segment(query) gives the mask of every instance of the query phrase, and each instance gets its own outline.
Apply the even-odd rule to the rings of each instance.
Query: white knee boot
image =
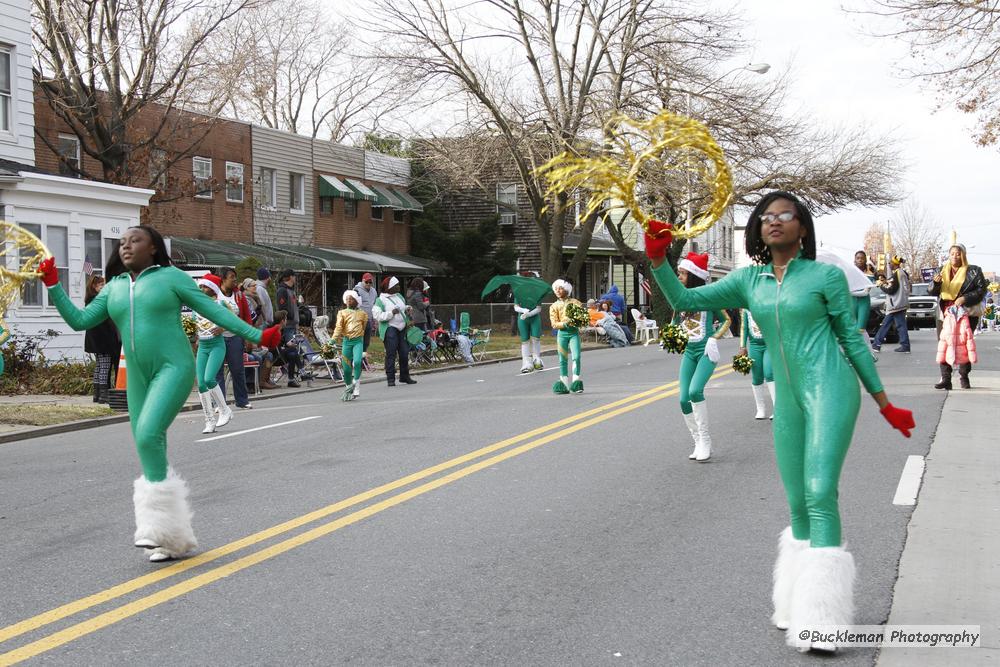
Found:
[[[541,357],[541,343],[539,338],[532,338],[530,342],[532,346],[532,362],[535,370],[542,370],[544,367]]]
[[[522,342],[521,345],[522,367],[520,372],[524,374],[532,372],[534,368],[531,358],[530,351],[530,342]]]
[[[770,419],[774,419],[774,412],[776,408],[775,391],[775,385],[774,381],[770,381],[765,383],[771,399],[772,409]]]
[[[688,458],[694,460],[698,452],[698,447],[700,439],[697,423],[694,413],[683,414],[685,422],[694,441],[694,448]]]
[[[800,571],[793,587],[790,623],[786,633],[786,643],[803,651],[812,649],[824,651],[836,651],[836,643],[800,639],[799,633],[822,626],[843,626],[852,624],[854,612],[853,589],[855,574],[854,558],[843,546],[835,547],[811,547],[804,550],[800,556],[801,562]]]
[[[755,419],[762,420],[767,418],[766,401],[767,388],[762,384],[760,385],[751,385],[756,407]]]
[[[207,434],[215,432],[216,428],[216,419],[211,396],[209,392],[200,392],[199,397],[203,409],[203,413],[205,420],[205,425],[202,433]]]
[[[209,393],[219,411],[219,415],[216,424],[217,427],[222,427],[229,423],[232,417],[232,411],[227,405],[225,396],[222,391],[220,386],[216,385]]]
[[[695,453],[695,460],[702,462],[709,460],[711,453],[711,438],[709,432],[706,401],[702,401],[697,403],[692,403],[693,412],[697,425],[699,437]]]
[[[790,527],[786,527],[779,536],[778,555],[773,568],[773,582],[772,601],[775,609],[770,621],[779,629],[787,630],[790,624],[792,597],[795,583],[801,569],[803,552],[809,547],[809,540],[795,540]]]
[[[149,482],[144,476],[135,480],[133,496],[136,528],[134,539],[135,546],[149,550],[149,559],[154,562],[182,557],[198,546],[191,524],[193,515],[187,500],[189,491],[185,482],[172,469],[168,469],[167,477],[161,482]]]

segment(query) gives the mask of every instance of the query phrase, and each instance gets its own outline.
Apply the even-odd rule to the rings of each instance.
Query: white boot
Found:
[[[530,342],[532,346],[532,359],[534,370],[542,370],[544,367],[541,357],[541,343],[539,338],[532,338]]]
[[[769,381],[771,382],[766,382],[767,388],[770,395],[771,400],[772,408],[770,419],[774,419],[774,412],[776,408],[775,395],[775,385],[774,381]]]
[[[766,409],[766,399],[767,389],[762,383],[761,385],[751,385],[756,407],[756,413],[754,418],[758,420],[762,420],[768,417]]]
[[[360,385],[361,387],[360,378],[354,382],[354,387],[352,393],[354,399],[358,398],[360,394]]]
[[[216,422],[215,413],[213,408],[211,396],[209,392],[200,392],[199,396],[203,410],[205,421],[205,425],[202,433],[205,434],[214,433],[216,429]]]
[[[809,548],[809,540],[798,540],[793,537],[791,527],[786,527],[779,536],[778,554],[773,571],[773,582],[772,601],[775,609],[770,621],[779,629],[787,630],[790,624],[792,596],[795,583],[801,569],[802,560],[801,556],[805,549]]]
[[[187,500],[189,491],[185,482],[172,469],[168,469],[167,477],[161,482],[149,482],[144,476],[135,480],[133,497],[136,527],[134,542],[137,547],[151,549],[150,560],[155,562],[172,558],[180,558],[198,546],[191,524],[193,515]]]
[[[820,626],[844,626],[852,624],[854,611],[853,594],[855,567],[853,556],[842,547],[811,547],[804,550],[800,556],[801,562],[799,575],[793,587],[790,624],[786,632],[786,643],[803,651],[812,649],[824,651],[836,651],[836,644],[829,642],[813,642],[808,638],[804,640],[799,637],[800,632],[814,629]]]
[[[219,411],[219,416],[215,426],[219,427],[223,427],[231,421],[232,415],[232,410],[227,406],[225,395],[223,394],[220,386],[218,384],[210,390],[210,395]]]
[[[530,354],[530,342],[522,342],[521,345],[522,367],[520,372],[524,374],[532,372],[534,369]]]
[[[702,462],[709,460],[711,453],[711,440],[708,426],[706,401],[702,401],[697,403],[692,403],[693,413],[697,423],[699,438],[697,446],[696,444],[695,460]]]
[[[693,451],[688,458],[692,460],[695,460],[699,447],[700,438],[696,419],[694,413],[683,414],[684,419],[695,444]]]

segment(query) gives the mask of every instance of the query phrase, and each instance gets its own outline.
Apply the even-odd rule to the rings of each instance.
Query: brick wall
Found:
[[[314,237],[316,246],[396,254],[410,254],[411,212],[404,212],[404,222],[400,223],[394,222],[392,209],[384,208],[382,221],[371,217],[372,209],[371,203],[366,201],[356,201],[357,216],[352,218],[347,217],[345,211],[345,200],[338,198],[331,198],[332,209],[330,213],[322,212],[320,198],[316,195],[314,203]],[[321,172],[315,171],[313,175],[315,183]],[[342,175],[330,174],[342,179]],[[329,174],[329,170],[321,173]]]

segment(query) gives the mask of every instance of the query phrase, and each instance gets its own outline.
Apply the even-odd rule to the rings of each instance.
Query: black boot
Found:
[[[971,387],[969,380],[969,374],[971,371],[972,365],[971,363],[959,364],[960,386],[963,389],[970,389]]]
[[[93,386],[93,403],[100,403],[100,390],[99,385],[95,384]]]
[[[98,385],[98,398],[97,402],[103,404],[108,404],[108,393],[109,389],[108,385]]]
[[[952,367],[946,363],[940,363],[941,377],[941,382],[934,385],[934,389],[939,389],[952,390],[952,382],[951,378],[952,374]]]

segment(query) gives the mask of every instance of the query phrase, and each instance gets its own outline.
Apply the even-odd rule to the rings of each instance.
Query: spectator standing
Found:
[[[872,266],[869,262],[866,252],[864,250],[860,250],[855,253],[854,260],[854,265],[874,283],[875,277],[876,277]]]
[[[294,339],[298,332],[299,315],[296,289],[296,275],[293,269],[284,269],[281,274],[278,287],[276,291],[276,308],[280,311],[284,311],[286,316],[282,322],[282,352],[286,359],[288,358],[288,343]],[[297,380],[298,363],[289,364],[288,373],[288,386],[294,388],[300,386]]]
[[[949,308],[956,306],[962,308],[968,316],[970,328],[975,331],[982,313],[981,303],[986,294],[988,284],[980,266],[968,264],[965,246],[957,243],[949,249],[949,262],[932,280],[928,293],[933,296],[939,296],[939,309],[937,315],[937,328],[939,340],[942,334],[942,319]],[[939,389],[951,389],[952,365],[943,360],[939,365],[942,380],[933,386]],[[962,387],[966,389],[969,385],[968,375],[971,371],[971,362],[960,362],[959,371]]]
[[[906,320],[906,312],[908,308],[911,288],[911,280],[903,265],[906,261],[898,256],[893,256],[890,261],[891,276],[888,281],[882,281],[879,285],[887,295],[885,307],[885,316],[872,344],[873,351],[879,352],[882,344],[888,334],[890,326],[894,324],[899,337],[900,346],[893,351],[903,353],[910,353],[910,344]]]
[[[270,326],[274,320],[274,311],[268,290],[271,280],[271,275],[268,269],[264,267],[260,267],[257,271],[257,286],[256,295],[261,305],[263,321],[265,327]]]
[[[360,282],[355,285],[354,290],[358,296],[360,309],[367,314],[368,322],[364,332],[363,351],[367,352],[370,342],[371,333],[373,329],[377,324],[373,317],[372,311],[375,301],[378,297],[378,293],[374,286],[374,276],[370,273],[364,273]]]
[[[411,320],[412,324],[424,331],[428,331],[428,323],[427,314],[429,307],[429,299],[423,290],[424,282],[420,277],[411,280],[406,295],[406,305],[410,308]]]
[[[93,377],[93,400],[97,403],[108,403],[108,392],[111,381],[111,369],[116,363],[120,354],[121,346],[119,334],[112,320],[108,318],[96,326],[86,330],[84,345],[85,352],[95,354],[96,362]],[[101,276],[92,276],[87,283],[85,298],[85,305],[89,305],[105,286],[105,279]]]
[[[243,409],[251,409],[246,382],[243,356],[246,345],[244,339],[225,329],[222,334],[225,341],[226,350],[225,357],[225,366],[228,366],[233,386],[234,400],[237,407]],[[219,303],[238,315],[240,319],[248,324],[252,324],[250,308],[246,298],[238,288],[236,270],[230,267],[222,267],[217,273],[221,278]],[[216,378],[223,397],[226,395],[224,369],[220,368]]]
[[[385,345],[385,368],[388,386],[395,386],[396,360],[398,355],[400,381],[405,384],[417,384],[410,376],[408,364],[409,347],[404,330],[410,325],[408,308],[400,293],[400,281],[394,276],[386,276],[382,282],[382,292],[373,305],[373,316],[379,323],[379,335]]]

